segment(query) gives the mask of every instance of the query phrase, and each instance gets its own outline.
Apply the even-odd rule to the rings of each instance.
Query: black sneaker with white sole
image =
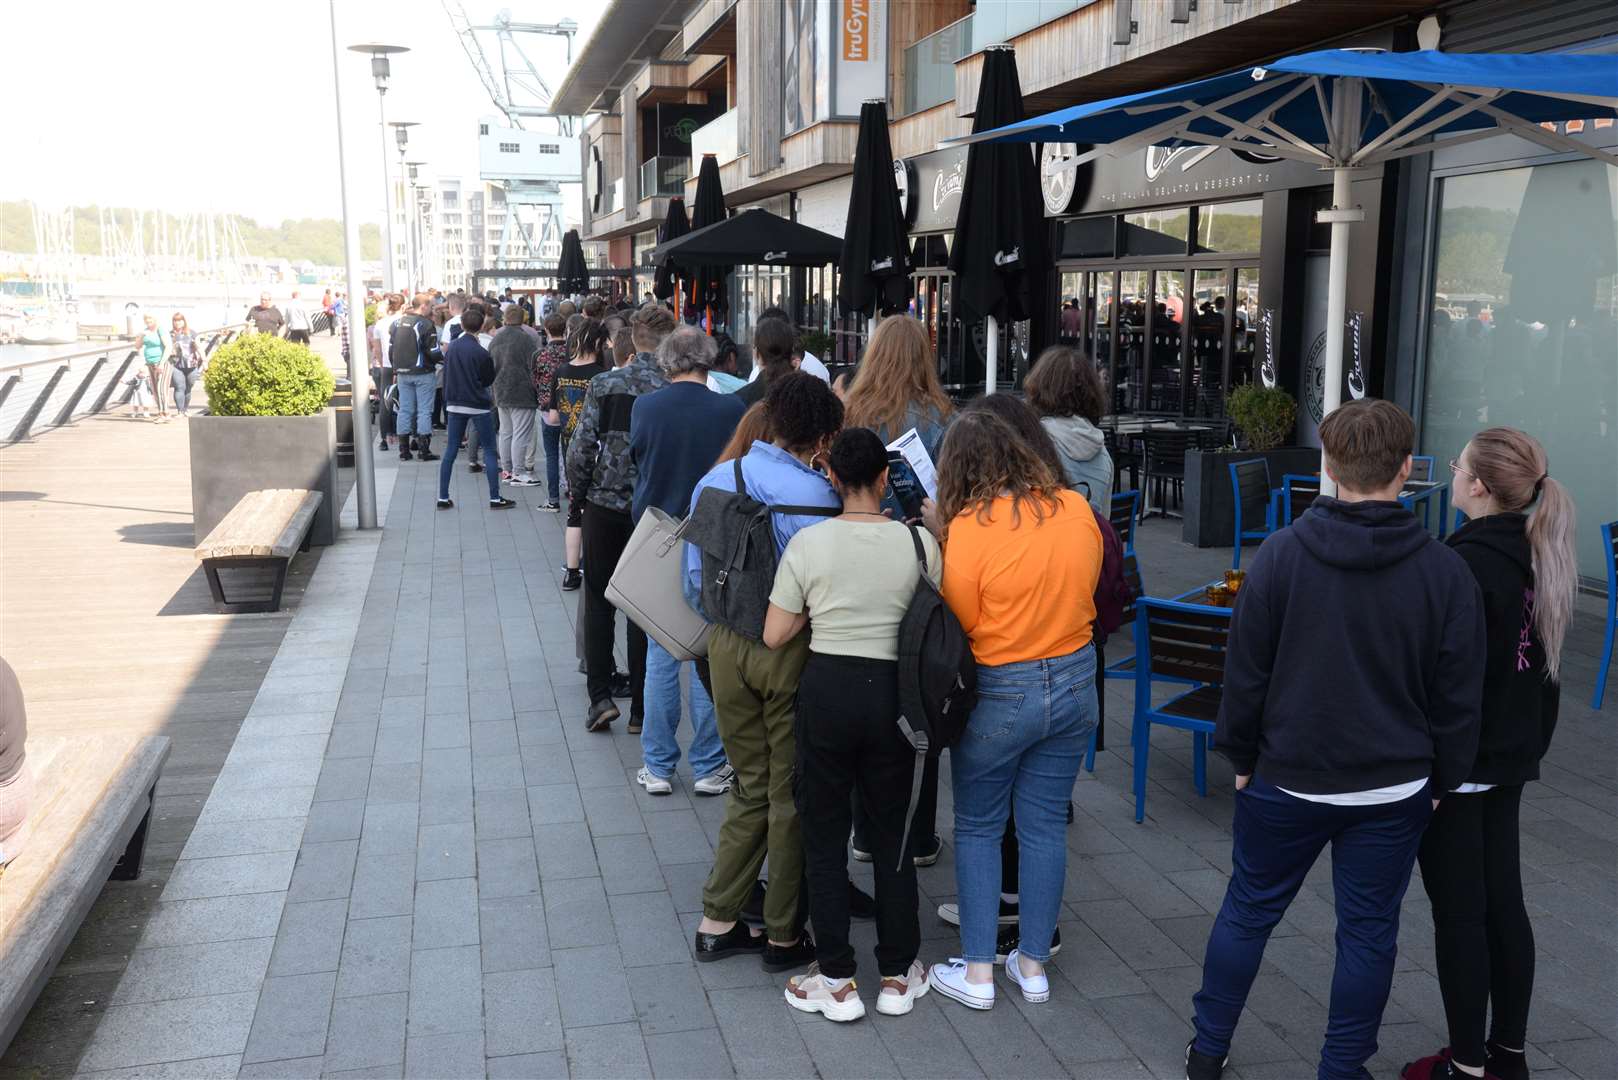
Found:
[[[998,924],[1002,926],[1017,924],[1019,917],[1019,905],[1014,902],[1008,902],[1003,899],[999,902]],[[947,903],[939,906],[937,913],[941,920],[949,925],[960,926],[959,906],[955,903]]]
[[[1223,1070],[1228,1061],[1228,1057],[1216,1057],[1198,1052],[1194,1048],[1194,1039],[1186,1046],[1185,1071],[1186,1080],[1221,1080]]]
[[[489,508],[493,510],[501,510],[515,507],[517,504],[514,500],[503,497],[489,500]]]
[[[1016,921],[1008,925],[1002,925],[997,932],[996,962],[1003,964],[1011,951],[1018,948],[1020,937],[1020,926]],[[1049,954],[1053,957],[1061,952],[1061,937],[1059,927],[1053,930]]]

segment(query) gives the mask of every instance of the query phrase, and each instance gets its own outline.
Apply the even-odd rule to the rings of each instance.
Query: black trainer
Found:
[[[632,689],[629,675],[621,672],[616,672],[609,678],[609,687],[612,698],[627,698],[632,696]]]
[[[795,944],[788,946],[779,946],[766,941],[761,959],[764,970],[775,973],[806,966],[816,959],[816,945],[806,930],[800,932],[798,940]]]
[[[745,923],[738,921],[730,930],[722,934],[706,934],[699,931],[695,935],[695,959],[699,962],[711,962],[748,952],[758,952],[764,949],[766,940],[763,934],[754,935]]]
[[[1229,1057],[1218,1058],[1198,1052],[1194,1048],[1194,1040],[1186,1045],[1186,1080],[1220,1080]]]
[[[446,510],[454,508],[454,503],[452,499],[438,499],[436,505],[438,510]]]
[[[942,841],[935,833],[931,838],[931,842],[927,844],[913,856],[913,864],[919,868],[932,866],[937,863],[942,850]]]
[[[489,509],[500,510],[514,507],[518,504],[513,500],[505,497],[489,500]]]
[[[575,568],[564,568],[564,575],[561,586],[564,591],[577,591],[582,585],[582,570]]]
[[[996,961],[1004,964],[1010,951],[1018,947],[1020,938],[1020,925],[1015,922],[999,927],[997,934]],[[1054,928],[1049,952],[1053,958],[1061,951],[1061,937],[1059,928]]]
[[[484,466],[480,462],[474,461],[469,463],[468,470],[471,473],[482,473],[484,470]]]

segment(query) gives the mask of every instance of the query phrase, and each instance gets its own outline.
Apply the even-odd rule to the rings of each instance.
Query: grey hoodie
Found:
[[[1043,417],[1041,423],[1054,442],[1064,466],[1067,481],[1075,490],[1088,491],[1088,500],[1104,518],[1109,515],[1113,481],[1113,463],[1105,447],[1104,436],[1100,429],[1081,416]]]

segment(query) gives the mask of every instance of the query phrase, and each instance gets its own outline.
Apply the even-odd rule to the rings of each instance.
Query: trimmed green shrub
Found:
[[[824,362],[833,355],[834,347],[832,335],[820,330],[810,330],[801,334],[799,341],[801,347],[807,352],[813,354]]]
[[[1291,433],[1296,418],[1296,401],[1285,389],[1246,383],[1230,391],[1226,400],[1226,412],[1246,439],[1248,449],[1255,451],[1267,451],[1280,446]]]
[[[220,347],[210,360],[203,379],[212,414],[223,416],[301,416],[318,414],[328,406],[336,379],[323,361],[309,347],[267,334],[248,334]]]

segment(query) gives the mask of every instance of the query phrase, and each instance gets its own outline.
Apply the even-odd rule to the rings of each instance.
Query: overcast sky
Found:
[[[0,101],[7,102],[6,143],[0,174],[0,198],[240,213],[271,225],[289,217],[339,217],[341,210],[328,0],[54,0],[39,2],[6,3],[7,56],[0,68]],[[428,161],[428,172],[477,181],[477,120],[496,113],[439,0],[336,0],[339,44],[380,41],[413,49],[395,59],[387,103],[388,120],[413,120],[409,158]],[[364,221],[379,222],[383,215],[378,102],[366,57],[344,50],[340,64],[352,211]],[[575,56],[599,17],[606,0],[464,0],[473,23],[490,23],[497,9],[509,6],[516,21],[550,22],[564,13],[580,24]],[[566,65],[561,38],[518,36],[554,90]],[[493,34],[479,35],[498,79],[500,62]],[[571,217],[578,216],[579,188],[570,186]],[[549,121],[528,121],[530,129],[554,130]],[[389,138],[390,165],[399,160]]]

